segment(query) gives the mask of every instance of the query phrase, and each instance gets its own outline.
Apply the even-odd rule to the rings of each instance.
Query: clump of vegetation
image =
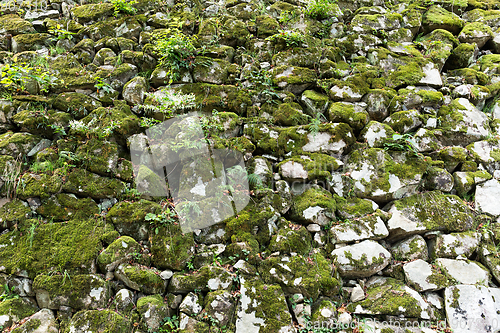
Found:
[[[151,97],[155,105],[151,104],[143,105],[143,108],[147,111],[160,113],[164,114],[166,118],[171,118],[176,111],[184,110],[192,108],[196,106],[194,94],[183,94],[175,91],[168,88],[163,88],[155,93],[146,93],[146,96]],[[143,123],[145,124],[152,125],[156,122],[147,121]]]
[[[284,30],[280,30],[279,33],[266,38],[266,40],[273,42],[275,44],[281,43],[281,42],[285,43],[286,47],[301,47],[304,42],[305,44],[305,36],[301,33],[297,31]]]
[[[151,222],[149,223],[155,226],[155,234],[159,234],[159,227],[167,225],[172,224],[176,221],[176,217],[177,215],[174,209],[167,208],[164,210],[159,214],[148,213],[145,217],[145,220]]]
[[[336,15],[337,6],[334,5],[336,1],[332,0],[312,0],[308,5],[304,13],[312,18],[321,20],[330,18]]]
[[[413,153],[415,156],[419,156],[419,152],[415,142],[411,134],[407,133],[408,134],[394,134],[391,141],[384,143],[384,149],[387,150],[408,151]]]
[[[154,42],[155,51],[159,57],[159,61],[158,66],[166,68],[170,83],[179,79],[180,77],[180,71],[191,68],[193,66],[195,57],[195,47],[192,43],[195,41],[194,37],[188,36],[178,31],[173,32],[166,32],[161,34]]]
[[[120,12],[122,12],[128,14],[134,14],[138,11],[133,6],[133,4],[139,3],[138,2],[134,0],[130,1],[124,0],[111,0],[112,5],[113,3],[114,9],[114,16],[118,16]]]
[[[26,92],[27,88],[26,83],[33,80],[38,83],[41,92],[48,92],[51,85],[57,81],[57,78],[49,74],[47,70],[41,66],[34,66],[27,64],[6,64],[0,68],[0,83],[5,90],[20,93]]]

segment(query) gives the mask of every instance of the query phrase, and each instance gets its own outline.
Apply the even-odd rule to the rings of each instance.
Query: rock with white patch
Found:
[[[198,314],[202,311],[203,307],[202,305],[202,301],[198,295],[193,293],[192,291],[185,296],[183,300],[179,306],[179,311],[180,311],[192,317],[196,316]]]
[[[118,291],[115,295],[114,300],[114,305],[115,309],[121,313],[128,313],[133,309],[135,308],[135,301],[136,297],[135,297],[134,293],[127,289],[123,288]]]
[[[488,172],[492,173],[496,170],[500,169],[500,140],[496,138],[492,138],[488,140],[478,141],[473,143],[466,147],[469,152],[473,155],[475,161],[482,164]]]
[[[259,333],[272,327],[274,331],[282,333],[291,333],[296,331],[293,325],[292,318],[289,312],[284,294],[280,286],[273,284],[264,284],[258,277],[240,276],[240,295],[238,309],[236,315],[236,328],[235,333]]]
[[[453,259],[459,256],[464,256],[470,259],[476,251],[480,243],[481,237],[481,233],[470,231],[461,233],[441,234],[429,241],[430,256],[432,259],[439,258],[449,258]]]
[[[498,198],[500,198],[500,181],[496,179],[493,179],[481,184],[476,187],[475,196],[475,201],[476,209],[482,212],[490,214],[496,217],[500,215],[500,207],[499,203]]]
[[[405,238],[415,234],[422,234],[428,231],[460,232],[471,229],[474,220],[471,210],[459,197],[452,195],[444,195],[438,191],[432,191],[413,195],[393,202],[388,208],[388,212],[392,214],[387,224],[390,234],[387,240],[391,242]]]
[[[450,105],[442,106],[443,114],[440,118],[440,124],[439,128],[443,129],[438,139],[444,146],[466,146],[476,141],[484,140],[490,133],[489,122],[487,114],[478,110],[468,99],[463,98],[459,98],[452,101]]]
[[[33,289],[35,292],[38,305],[42,308],[57,310],[62,306],[68,306],[74,309],[93,309],[102,308],[106,306],[110,296],[110,284],[98,276],[90,274],[91,275],[73,275],[69,277],[60,275],[38,275],[33,282]]]
[[[417,291],[407,286],[399,280],[391,278],[374,276],[366,284],[366,299],[358,302],[352,303],[347,306],[347,310],[355,314],[402,316],[409,318],[432,319],[436,318],[434,310]]]
[[[319,295],[330,296],[334,295],[339,289],[339,278],[333,268],[332,262],[323,256],[316,250],[308,255],[279,255],[275,254],[265,259],[259,266],[259,274],[262,278],[264,282],[271,284],[277,283],[282,287],[283,291],[289,294],[299,293],[308,298],[316,299]]]
[[[388,152],[383,149],[377,148],[371,148],[363,150],[356,150],[350,155],[344,168],[345,173],[350,177],[351,188],[354,194],[358,197],[371,199],[378,203],[385,202],[406,196],[415,192],[421,181],[423,175],[426,171],[427,167],[427,161],[412,155],[408,152],[393,152],[391,156]],[[411,169],[403,170],[402,164],[411,165]]]
[[[339,248],[332,251],[332,256],[341,276],[351,278],[368,277],[382,270],[388,265],[391,258],[391,253],[378,243],[371,240],[365,240],[365,241],[352,245]]]
[[[220,326],[224,326],[231,322],[234,317],[237,299],[229,292],[224,290],[220,290],[218,291],[210,292],[206,295],[205,300],[205,310],[207,314],[211,316],[217,320]]]
[[[500,290],[497,288],[489,288],[484,286],[464,285],[457,285],[446,288],[444,295],[445,299],[446,319],[454,333],[468,333],[477,332],[492,333],[497,332],[500,319],[498,312],[500,308]]]
[[[370,148],[383,148],[385,143],[387,139],[391,139],[394,134],[396,134],[394,130],[390,126],[386,124],[374,121],[370,121],[360,133],[359,141],[367,143]]]
[[[105,272],[109,271],[110,272],[114,271],[117,266],[127,261],[131,260],[133,254],[139,254],[142,249],[140,245],[131,237],[127,236],[121,236],[121,237],[112,242],[105,250],[100,253],[97,259],[97,263],[101,271]]]
[[[356,241],[360,241],[368,239],[377,240],[387,237],[389,233],[382,218],[379,213],[373,215],[369,215],[361,218],[357,218],[335,225],[330,229],[331,241],[333,244],[340,243],[348,243]]]
[[[126,286],[134,290],[140,291],[147,294],[160,294],[164,293],[166,286],[166,281],[160,277],[160,272],[155,268],[149,268],[136,265],[122,264],[117,267],[114,273],[114,277],[118,280],[123,282]]]
[[[300,195],[294,197],[293,200],[292,217],[297,220],[306,224],[314,223],[322,226],[328,224],[335,216],[335,201],[331,193],[320,187],[311,187]]]
[[[392,246],[391,251],[393,256],[395,260],[400,261],[411,261],[417,259],[428,260],[428,250],[427,245],[425,239],[419,235],[415,235],[400,241]]]
[[[405,276],[405,278],[409,286],[420,292],[425,291],[432,291],[442,289],[449,285],[448,279],[445,276],[435,269],[428,263],[420,259],[416,260],[403,265],[403,269]]]
[[[231,288],[233,280],[232,281],[233,275],[228,271],[220,266],[205,265],[195,272],[190,274],[186,274],[179,272],[175,272],[170,281],[167,291],[175,294],[180,293],[187,293],[198,289],[202,291],[227,290]]]
[[[479,263],[473,261],[467,260],[458,260],[443,258],[439,258],[435,260],[436,266],[442,270],[444,274],[455,280],[459,284],[479,284],[488,285],[490,278],[490,274],[488,270],[484,266]]]
[[[15,332],[18,333],[59,333],[59,325],[55,317],[53,312],[49,309],[42,309],[30,317],[20,326],[16,327]]]

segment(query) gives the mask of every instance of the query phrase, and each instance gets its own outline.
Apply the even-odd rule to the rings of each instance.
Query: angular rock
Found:
[[[467,231],[469,232],[459,233],[443,234],[431,239],[429,245],[431,259],[440,258],[449,258],[453,259],[459,256],[464,256],[469,259],[476,251],[480,243],[481,237],[479,233],[471,231]]]
[[[404,274],[407,282],[411,287],[420,292],[425,291],[430,291],[442,289],[449,285],[448,279],[444,275],[440,273],[435,269],[428,263],[420,259],[411,262],[403,265]]]
[[[378,240],[387,237],[389,233],[382,218],[376,214],[372,214],[365,217],[352,219],[346,222],[335,225],[330,229],[331,241],[333,244],[338,243],[348,243],[356,241],[360,241],[369,239],[374,240]]]
[[[493,179],[481,184],[476,187],[475,202],[476,207],[479,211],[490,214],[494,216],[500,216],[500,206],[496,200],[500,195],[500,181]]]
[[[23,324],[12,331],[14,333],[59,333],[59,325],[54,315],[53,311],[46,309],[42,309],[33,315],[27,320]]]
[[[50,276],[46,275],[38,275],[33,282],[33,290],[35,291],[37,302],[41,308],[47,308],[57,310],[61,307],[68,306],[74,309],[95,309],[105,307],[110,297],[110,284],[96,275],[74,275],[70,276],[54,275]]]
[[[281,288],[277,285],[269,285],[265,284],[257,277],[251,278],[243,275],[240,279],[240,291],[241,295],[236,316],[236,333],[256,333],[260,332],[262,327],[266,330],[280,332],[293,332],[294,330],[291,316],[288,309],[285,297]]]
[[[428,250],[427,245],[425,239],[419,235],[415,235],[400,241],[392,246],[391,250],[393,258],[397,261],[412,261],[416,259],[428,260]]]
[[[364,241],[353,245],[342,247],[332,251],[332,256],[336,264],[342,277],[357,278],[370,276],[382,270],[388,265],[391,258],[391,254],[377,242],[370,240],[366,240]]]
[[[449,259],[443,258],[439,258],[435,260],[436,266],[440,267],[444,274],[455,281],[459,284],[479,284],[488,285],[490,278],[490,273],[480,264],[473,261],[459,260]]]
[[[449,287],[445,289],[445,295],[446,319],[453,331],[457,333],[482,332],[494,332],[498,327],[496,324],[500,319],[496,309],[500,308],[499,295],[500,297],[499,288],[489,288],[484,286],[462,285],[458,285]]]
[[[402,315],[409,318],[413,318],[430,319],[435,317],[433,308],[428,304],[420,294],[400,281],[392,278],[382,277],[372,277],[366,284],[366,299],[359,302],[348,304],[347,310],[355,314],[384,315],[397,316]]]
[[[114,272],[114,275],[117,280],[121,281],[128,287],[134,290],[140,291],[146,294],[163,294],[166,287],[166,283],[160,276],[160,272],[155,268],[148,268],[134,265],[120,264]]]
[[[456,196],[450,195],[444,195],[436,191],[413,195],[397,201],[390,206],[388,210],[392,215],[387,224],[390,234],[387,241],[395,241],[416,234],[422,234],[428,231],[434,231],[439,230],[447,232],[456,232],[468,230],[472,227],[473,217],[469,207],[465,205],[461,199]]]

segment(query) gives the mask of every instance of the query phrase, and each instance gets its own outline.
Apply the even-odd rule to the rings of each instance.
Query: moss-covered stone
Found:
[[[174,293],[185,293],[197,291],[201,291],[205,292],[219,290],[230,290],[233,282],[232,279],[234,275],[222,267],[216,266],[209,266],[205,265],[198,270],[191,274],[175,273],[174,274],[171,279],[168,287],[168,291]]]
[[[455,14],[450,12],[443,8],[439,6],[432,6],[427,10],[423,16],[422,20],[422,24],[425,33],[429,32],[436,29],[444,29],[449,31],[457,35],[462,29],[464,25],[464,21],[460,17]]]
[[[392,158],[387,151],[377,148],[370,148],[365,150],[355,151],[351,154],[345,166],[345,171],[348,172],[351,180],[349,186],[359,198],[360,197],[382,202],[401,197],[410,193],[415,192],[422,179],[422,175],[426,172],[428,165],[428,161],[422,158],[414,156],[408,152],[394,152]]]
[[[365,300],[349,304],[347,309],[357,314],[371,314],[376,315],[380,314],[393,315],[402,315],[414,318],[430,319],[434,317],[432,309],[417,292],[410,288],[406,287],[404,283],[398,280],[391,278],[376,277],[371,282],[366,291],[367,296]]]
[[[310,188],[300,195],[293,198],[292,218],[307,224],[314,223],[322,225],[326,225],[330,221],[335,218],[336,203],[331,193],[319,187],[315,188]]]
[[[390,233],[389,240],[396,240],[414,234],[420,234],[429,231],[435,231],[456,232],[469,230],[473,223],[473,217],[470,208],[458,197],[454,195],[446,195],[442,194],[438,191],[433,191],[414,195],[395,201],[388,211],[393,214],[387,223]],[[401,223],[405,223],[403,228]],[[401,219],[402,216],[406,218]]]
[[[276,224],[279,217],[279,214],[270,206],[261,207],[254,204],[249,204],[245,209],[239,212],[237,216],[231,219],[226,222],[226,232],[231,236],[237,236],[243,233],[247,233],[255,238],[262,247],[270,241],[272,235],[277,228]]]
[[[265,283],[279,283],[284,291],[289,294],[300,293],[306,297],[310,297],[316,300],[319,295],[331,296],[336,294],[340,286],[340,281],[332,268],[331,262],[319,253],[315,253],[309,256],[296,255],[291,257],[285,256],[272,256],[263,261],[259,267],[259,273]]]
[[[92,138],[87,141],[80,144],[76,151],[76,155],[82,162],[82,166],[88,170],[97,174],[106,176],[117,172],[118,158],[118,146],[116,143],[96,138]]]
[[[36,313],[37,307],[33,303],[21,298],[14,298],[0,302],[0,325],[6,328],[19,321]]]
[[[283,161],[278,164],[279,171],[282,177],[289,180],[312,180],[317,179],[325,181],[330,176],[332,172],[338,169],[341,165],[340,161],[333,157],[325,154],[313,153],[298,156],[294,156]]]
[[[310,234],[305,227],[297,225],[290,224],[279,229],[276,235],[273,236],[270,243],[269,248],[270,251],[274,252],[278,251],[282,253],[290,253],[294,252],[302,255],[306,255],[311,249],[311,243],[312,239]]]
[[[141,200],[137,202],[122,201],[112,207],[106,216],[106,220],[114,225],[121,235],[129,236],[137,240],[145,240],[148,238],[149,226],[149,222],[145,221],[145,217],[148,213],[155,214],[161,214],[161,206],[153,202],[145,200]]]
[[[274,84],[286,91],[291,92],[295,94],[300,94],[314,83],[316,79],[316,73],[312,70],[307,68],[294,66],[289,66],[285,65],[274,68],[272,72],[272,79]]]
[[[357,132],[364,128],[369,120],[369,115],[367,111],[361,107],[355,104],[348,103],[342,102],[338,102],[331,105],[328,111],[328,119],[333,122],[338,122],[347,123],[353,130]]]
[[[0,135],[0,155],[9,155],[15,158],[28,154],[35,145],[39,142],[40,138],[36,136],[29,133],[14,133],[9,131],[7,133]]]
[[[50,223],[37,225],[37,220],[31,222],[37,227],[31,232],[14,231],[0,235],[0,259],[8,274],[27,274],[31,279],[39,274],[60,270],[67,270],[68,274],[91,273],[94,261],[102,247],[101,239],[104,233],[105,224],[98,220],[73,220],[66,223]]]
[[[109,3],[104,3],[100,4],[88,4],[75,7],[71,9],[71,12],[76,21],[80,23],[86,23],[100,19],[101,20],[106,18],[110,16],[113,12],[114,8],[113,4]]]
[[[56,133],[55,129],[63,130],[68,127],[69,122],[73,119],[69,113],[61,112],[50,110],[41,113],[39,110],[25,110],[18,113],[12,118],[12,122],[21,128],[21,130],[29,132],[33,134],[40,135],[51,138]]]
[[[51,197],[38,208],[37,209],[37,213],[54,221],[67,221],[73,219],[83,219],[93,217],[97,214],[99,214],[99,209],[96,203],[90,198],[85,198],[79,199],[75,196],[71,194],[60,193]]]
[[[148,268],[136,265],[127,264],[123,264],[118,266],[114,273],[115,277],[119,280],[123,281],[129,288],[140,291],[147,294],[164,294],[166,283],[160,276],[160,272],[155,268]]]
[[[78,312],[72,317],[70,322],[64,332],[67,333],[73,332],[78,333],[83,333],[82,327],[86,327],[89,330],[97,332],[108,333],[126,333],[130,332],[131,324],[128,320],[112,310],[103,309],[105,310],[85,310]]]
[[[103,105],[100,102],[88,96],[81,93],[73,92],[66,92],[58,95],[54,101],[53,107],[61,111],[70,113],[75,119],[80,119],[86,116],[93,111]]]
[[[171,269],[178,270],[182,269],[192,256],[195,250],[195,245],[192,233],[183,234],[179,225],[173,224],[170,224],[159,227],[158,233],[154,232],[150,234],[150,238],[152,258],[151,258],[153,266],[163,269]]]
[[[122,236],[115,240],[103,251],[99,255],[97,259],[97,263],[102,272],[113,271],[117,265],[127,261],[133,260],[143,264],[147,264],[146,258],[141,254],[142,248],[134,239],[128,236]]]
[[[106,306],[111,296],[111,292],[109,283],[95,275],[39,275],[34,279],[33,288],[37,296],[37,301],[40,307],[56,310],[63,306],[68,306],[75,309],[93,309],[102,308]]]
[[[28,205],[24,202],[18,199],[15,199],[11,201],[4,204],[0,209],[0,220],[2,228],[6,229],[11,227],[18,223],[23,222],[30,218],[32,214],[32,212]]]
[[[25,173],[21,179],[22,185],[17,187],[17,196],[22,199],[25,199],[33,197],[39,197],[43,199],[47,199],[53,194],[60,192],[62,188],[62,184],[61,175],[58,173],[54,173],[54,175],[43,174]]]
[[[50,34],[44,33],[30,33],[26,34],[20,34],[12,37],[12,49],[15,53],[27,51],[34,51],[42,49],[53,45],[53,41]]]
[[[62,189],[67,192],[82,196],[88,196],[94,199],[100,199],[116,197],[120,195],[125,190],[125,184],[119,180],[100,176],[82,169],[73,169],[67,176],[66,182],[63,184]]]
[[[28,21],[23,19],[15,14],[9,14],[0,16],[0,30],[3,33],[10,34],[14,36],[19,34],[34,33],[35,30],[32,24]]]

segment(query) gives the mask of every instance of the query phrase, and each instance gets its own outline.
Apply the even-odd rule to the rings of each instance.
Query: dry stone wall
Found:
[[[500,33],[500,2],[495,0],[358,0],[354,1],[332,0],[109,1],[99,2],[59,0],[39,2],[1,1],[0,6],[0,261],[0,327],[5,332],[93,332],[126,333],[167,332],[297,332],[498,332],[500,328]],[[189,133],[192,123],[200,123],[202,135]],[[170,119],[178,119],[167,130],[157,126]],[[160,173],[168,162],[177,166],[165,174]]]

